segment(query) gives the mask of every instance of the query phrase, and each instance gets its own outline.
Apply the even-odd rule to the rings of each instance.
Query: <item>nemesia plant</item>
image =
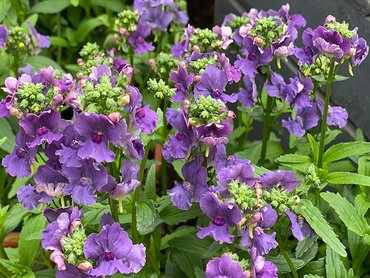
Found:
[[[32,260],[39,256],[47,262],[40,264],[55,270],[56,277],[158,277],[165,276],[188,277],[324,277],[332,277],[338,269],[347,276],[356,277],[369,270],[361,268],[367,254],[356,257],[355,249],[361,244],[369,246],[370,228],[366,220],[368,188],[370,181],[365,169],[370,146],[368,142],[352,142],[335,144],[324,150],[339,132],[329,128],[345,126],[349,117],[345,108],[330,105],[332,83],[346,79],[337,72],[347,63],[350,76],[368,55],[367,42],[345,22],[340,23],[334,16],[328,16],[321,27],[304,29],[306,21],[301,14],[291,14],[289,4],[284,5],[278,10],[252,10],[239,16],[229,13],[220,26],[202,29],[189,25],[183,2],[170,0],[135,0],[133,6],[117,13],[110,30],[116,47],[105,51],[97,42],[88,42],[80,51],[75,75],[50,66],[31,71],[20,69],[5,79],[3,90],[6,95],[0,102],[0,117],[19,119],[14,150],[2,158],[2,165],[6,173],[18,180],[17,199],[27,212],[21,236],[37,221],[31,239],[20,239],[20,247],[35,241],[44,250],[37,250]],[[13,52],[12,43],[26,48],[24,55],[38,54],[41,48],[49,47],[48,38],[38,33],[31,24],[27,23],[31,35],[24,35],[19,27],[8,28],[0,24],[0,48]],[[17,262],[1,247],[0,265],[11,268],[0,270],[7,274],[28,273],[30,278],[38,270],[20,258]],[[356,161],[360,173],[345,171],[337,161],[354,155],[361,156]],[[335,233],[329,223],[333,214],[329,206],[333,209],[345,226],[339,226],[349,235],[345,242],[338,239],[344,233],[336,226]],[[256,120],[262,122],[263,137],[256,144],[248,141]],[[297,61],[299,71],[288,77],[281,72],[289,58]],[[289,140],[285,155],[279,141],[279,136]],[[359,184],[360,188],[343,190],[342,184]],[[344,197],[352,189],[354,205]],[[324,102],[317,96],[322,88],[326,89]],[[13,63],[17,69],[24,63],[23,59]],[[6,207],[1,214],[7,220],[9,215]],[[304,47],[296,46],[301,39]]]

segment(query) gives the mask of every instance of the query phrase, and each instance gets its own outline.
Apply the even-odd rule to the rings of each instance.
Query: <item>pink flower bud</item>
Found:
[[[122,117],[120,113],[118,112],[112,112],[114,113],[110,113],[108,116],[108,117],[113,123],[118,122],[122,119]]]
[[[195,75],[193,78],[193,83],[195,83],[195,84],[200,82],[201,80],[201,76],[199,75]]]
[[[232,111],[228,111],[228,119],[231,120],[235,118],[236,116],[236,114]]]
[[[179,66],[183,68],[186,69],[186,63],[183,61],[179,61],[178,63],[178,67]]]
[[[80,263],[78,266],[78,268],[85,272],[89,271],[93,266],[92,265],[90,262],[82,262],[84,263]]]
[[[259,222],[263,220],[263,216],[262,213],[259,212],[255,214],[248,220],[247,224],[248,226],[252,226],[254,224]]]
[[[325,20],[324,24],[330,23],[331,22],[336,23],[336,18],[334,16],[330,15],[328,15]]]
[[[149,58],[148,63],[153,71],[156,71],[157,67],[156,68],[156,63],[154,59],[150,59]]]
[[[199,47],[195,45],[192,47],[192,50],[198,53],[200,53],[201,52]]]
[[[187,114],[189,113],[189,109],[190,105],[191,104],[189,100],[185,99],[182,104],[182,108],[185,113]]]
[[[127,36],[129,33],[126,28],[121,28],[120,27],[119,32],[122,36]]]

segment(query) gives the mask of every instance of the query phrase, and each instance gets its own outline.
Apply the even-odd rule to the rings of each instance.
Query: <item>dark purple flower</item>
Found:
[[[85,113],[85,112],[76,116],[76,119],[74,123],[75,130],[83,137],[83,142],[81,142],[79,147],[78,154],[82,159],[92,158],[99,162],[113,162],[115,155],[109,148],[107,143],[111,142],[114,144],[119,144],[119,141],[122,135],[122,126],[118,124],[116,125],[111,122],[105,115],[92,113]]]
[[[168,190],[168,195],[170,195],[172,203],[176,206],[182,210],[186,210],[190,208],[192,197],[197,202],[199,202],[201,198],[207,190],[207,169],[204,167],[202,167],[203,159],[201,158],[199,159],[195,159],[189,162],[185,163],[182,169],[182,173],[184,178],[184,182],[185,183],[181,184],[176,181],[174,182],[175,184],[174,188]]]
[[[149,51],[153,51],[155,48],[151,42],[147,43],[145,40],[150,34],[151,33],[151,29],[149,25],[145,24],[139,24],[134,32],[130,33],[128,40],[129,44],[135,49],[135,54],[141,54],[145,53]]]
[[[349,39],[341,36],[340,33],[334,30],[328,30],[322,26],[318,26],[312,33],[312,45],[321,53],[340,59],[346,54],[350,51],[351,43]]]
[[[26,143],[27,139],[27,136],[21,128],[16,136],[16,146],[11,154],[5,156],[2,160],[2,164],[6,171],[9,175],[14,176],[20,178],[26,177],[31,175],[31,167],[34,162],[34,159],[36,154],[37,148],[28,148]]]
[[[170,78],[173,83],[174,83],[176,90],[176,95],[172,97],[172,100],[177,102],[181,102],[182,101],[186,98],[186,94],[188,90],[190,85],[193,83],[193,79],[194,75],[195,74],[191,73],[188,74],[185,68],[179,65],[178,67],[178,71],[177,72],[173,71],[170,72]]]
[[[227,119],[218,124],[214,123],[212,123],[205,125],[206,124],[201,125],[196,128],[196,136],[203,142],[210,145],[227,144],[228,142],[228,136],[230,136],[232,132],[232,127]]]
[[[168,108],[166,114],[167,121],[179,132],[175,135],[169,135],[169,141],[164,144],[162,152],[163,156],[167,161],[171,163],[175,160],[185,158],[188,153],[190,149],[194,144],[195,140],[195,136],[192,127],[188,126],[186,118],[183,111],[180,109],[176,110],[171,108]]]
[[[223,53],[219,54],[218,52],[218,57],[217,59],[218,63],[218,67],[223,70],[226,74],[228,82],[235,82],[235,83],[239,82],[239,81],[241,77],[241,71],[236,67],[231,65],[228,57]]]
[[[238,99],[236,94],[229,95],[224,93],[224,91],[228,83],[228,80],[225,72],[212,65],[207,65],[205,70],[201,76],[201,82],[197,83],[194,89],[194,95],[197,100],[200,95],[202,95],[206,97],[210,95],[211,96],[216,99],[219,99],[224,102],[234,102]]]
[[[314,61],[314,59],[319,52],[318,51],[313,45],[313,30],[310,28],[308,28],[303,32],[302,37],[302,41],[305,47],[301,48],[296,48],[294,51],[294,55],[298,58],[300,63],[303,64],[312,64]]]
[[[291,225],[290,225],[292,232],[293,236],[298,240],[301,241],[306,237],[311,237],[315,236],[315,232],[312,229],[307,223],[302,216],[297,216],[297,215],[289,210],[288,209],[285,213],[288,217],[290,221]]]
[[[254,78],[249,77],[245,75],[243,78],[243,81],[244,87],[240,88],[238,94],[238,99],[241,104],[247,108],[251,108],[254,107],[257,100],[258,93]]]
[[[150,26],[151,28],[160,30],[161,31],[165,32],[169,26],[173,18],[172,14],[168,11],[164,11],[161,7],[157,6],[159,7],[153,7],[145,9],[142,10],[139,22],[139,24],[146,24]]]
[[[101,190],[103,186],[107,184],[108,178],[105,166],[101,165],[95,166],[92,160],[85,160],[81,167],[77,168],[73,167],[63,167],[63,171],[64,175],[68,178],[69,182],[69,186],[64,189],[64,192],[71,195],[74,201],[81,204],[90,205],[96,202],[96,191]]]
[[[271,249],[276,248],[278,244],[275,239],[276,233],[266,234],[264,231],[264,229],[272,227],[275,223],[277,219],[277,214],[275,210],[268,204],[261,208],[259,213],[257,213],[251,217],[248,221],[248,225],[244,231],[242,237],[241,242],[242,246],[252,248],[256,248],[256,253],[258,256],[263,255],[269,253]]]
[[[30,31],[30,32],[35,49],[34,50],[34,54],[37,54],[41,52],[41,48],[49,48],[50,46],[50,41],[49,36],[42,35],[38,33],[32,24],[28,21],[26,21],[26,23]]]
[[[354,42],[352,46],[354,49],[354,54],[352,57],[353,65],[356,66],[360,65],[367,56],[369,51],[369,48],[365,39],[361,38],[358,39],[358,36],[355,36],[355,38]]]
[[[260,181],[263,187],[269,189],[273,188],[274,187],[280,187],[285,190],[289,192],[292,192],[296,187],[298,185],[302,182],[296,178],[294,172],[291,171],[279,170],[275,172],[266,172],[260,176]]]
[[[23,185],[18,188],[17,195],[18,200],[26,210],[31,210],[34,208],[39,206],[41,202],[41,197],[42,199],[43,195],[37,192],[35,187],[31,185]]]
[[[255,180],[254,175],[254,169],[250,162],[250,161],[245,160],[247,161],[235,161],[235,163],[228,163],[228,165],[217,172],[217,177],[216,177],[218,185],[223,187],[227,189],[228,185],[231,181],[237,181],[241,183],[245,183],[247,185],[251,186],[253,185]]]
[[[77,207],[73,207],[72,210],[64,211],[59,211],[61,212],[57,218],[57,219],[49,223],[45,230],[42,233],[41,238],[41,242],[42,246],[45,250],[49,250],[53,251],[50,257],[51,260],[57,264],[59,270],[65,270],[66,268],[62,253],[61,252],[62,248],[61,241],[64,236],[68,236],[76,230],[81,223],[82,218],[83,214]]]
[[[8,39],[8,32],[5,26],[4,25],[0,25],[0,48],[4,48]]]
[[[74,127],[72,125],[68,126],[67,126],[63,132],[63,138],[61,139],[60,146],[55,152],[55,153],[59,158],[59,162],[65,166],[66,167],[78,167],[82,166],[82,160],[78,155],[78,150],[80,146],[80,142],[82,138],[76,131]]]
[[[145,248],[143,244],[133,245],[127,233],[120,226],[118,222],[113,224],[104,226],[99,234],[94,233],[89,235],[86,240],[84,247],[84,254],[86,258],[97,262],[97,266],[89,271],[89,274],[95,276],[100,276],[112,275],[115,273],[119,272],[124,274],[135,273],[139,272],[145,263]]]
[[[305,133],[305,131],[317,126],[320,118],[318,114],[318,110],[315,104],[313,103],[312,102],[311,106],[302,107],[302,108],[298,107],[297,110],[295,120],[282,120],[282,124],[288,131],[296,136],[303,136]]]
[[[146,105],[146,106],[138,108],[135,109],[133,113],[133,122],[135,127],[141,129],[143,134],[148,134],[152,132],[155,129],[158,118],[157,113],[152,110],[149,107],[149,105]]]
[[[267,261],[264,257],[257,255],[257,248],[253,247],[249,250],[249,252],[251,257],[252,265],[253,277],[258,278],[277,278],[278,276],[278,270],[277,266],[273,263],[269,261]]]
[[[211,260],[207,263],[205,274],[205,278],[216,278],[220,277],[225,278],[247,278],[246,274],[244,273],[242,268],[239,262],[235,261],[233,261],[231,257],[228,255],[224,254],[219,258],[215,258]]]
[[[209,226],[204,228],[199,227],[198,226],[199,230],[197,234],[199,238],[203,238],[209,235],[213,236],[215,240],[222,242],[233,243],[234,236],[229,233],[229,227],[234,226],[241,221],[242,216],[240,210],[237,205],[232,203],[220,202],[216,194],[211,192],[209,192],[204,195],[200,201],[200,208],[207,216],[211,218],[212,222]]]
[[[62,131],[64,130],[66,123],[61,117],[59,113],[53,110],[43,111],[39,116],[30,113],[24,115],[19,124],[24,131],[31,139],[26,143],[28,147],[32,148],[40,145],[45,142],[49,144],[62,138]]]

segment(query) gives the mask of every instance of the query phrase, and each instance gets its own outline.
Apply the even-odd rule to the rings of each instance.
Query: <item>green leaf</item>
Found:
[[[335,210],[339,217],[348,229],[352,231],[361,236],[365,236],[366,234],[370,232],[370,227],[366,221],[366,219],[358,213],[354,206],[346,199],[342,197],[339,193],[335,194],[330,192],[323,192],[319,195]]]
[[[7,137],[4,137],[0,139],[0,149],[1,147],[7,139]]]
[[[8,13],[8,12],[11,7],[11,1],[7,0],[0,0],[0,22],[3,22],[4,19]]]
[[[326,252],[326,271],[327,277],[346,278],[347,276],[347,271],[343,264],[339,255],[335,252],[328,246],[327,245]]]
[[[286,260],[282,255],[277,255],[279,256],[266,256],[266,260],[273,262],[278,268],[279,274],[291,272],[290,268]],[[293,258],[290,258],[292,262],[296,269],[299,269],[303,267],[305,263],[303,262],[305,261]]]
[[[53,60],[47,57],[43,56],[30,56],[29,58],[28,56],[26,63],[30,64],[36,71],[40,70],[40,68],[45,68],[49,66],[51,66],[56,69],[63,71],[63,70],[58,63],[57,63]]]
[[[91,31],[100,26],[105,25],[108,20],[108,15],[107,17],[106,13],[95,18],[93,18],[82,21],[75,33],[74,37],[77,42],[82,42],[86,40],[87,36]]]
[[[317,162],[318,158],[318,144],[315,139],[312,135],[308,133],[307,136],[307,138],[309,142],[311,153],[311,154],[313,158],[313,162]]]
[[[355,198],[355,207],[357,211],[358,211],[361,216],[364,216],[367,212],[370,207],[370,196],[365,195],[367,194],[361,193],[363,194],[358,194]]]
[[[156,211],[154,206],[151,200],[145,200],[136,204],[137,210],[137,229],[141,235],[145,235],[151,233],[157,226],[163,222],[163,220],[161,219]]]
[[[196,269],[198,268],[203,269],[203,266],[202,261],[199,255],[194,255],[193,253],[183,252],[179,250],[173,249],[170,254],[171,258],[177,265],[186,275],[186,277],[193,278],[197,278],[196,273]]]
[[[323,162],[328,164],[331,162],[335,161],[351,156],[356,155],[360,155],[365,154],[370,152],[370,142],[346,142],[344,143],[340,143],[332,146],[324,153],[323,158]]]
[[[125,9],[124,1],[120,0],[108,0],[110,1],[102,0],[91,0],[91,5],[100,6],[110,10],[114,12],[119,12]]]
[[[193,204],[191,208],[189,210],[183,211],[176,207],[171,204],[168,205],[168,206],[161,210],[160,215],[164,222],[169,225],[176,225],[180,223],[197,217],[203,214],[203,212],[199,209],[199,205],[195,204]]]
[[[147,199],[155,199],[156,195],[156,165],[154,164],[152,164],[148,172],[147,177],[145,182],[144,193],[144,197]]]
[[[19,246],[20,264],[27,266],[31,266],[36,256],[40,246],[41,237],[41,233],[44,228],[46,224],[45,217],[41,214],[37,214],[39,215],[30,216],[25,222],[22,229],[19,240]],[[38,233],[38,239],[28,240],[27,237],[34,233]]]
[[[0,239],[3,239],[7,234],[15,229],[19,224],[22,220],[25,215],[30,213],[24,209],[21,204],[18,203],[13,206],[8,213],[3,225],[2,233],[1,234]]]
[[[14,278],[35,278],[35,276],[30,267],[25,266],[21,265],[18,263],[3,259],[0,259],[0,264],[4,266],[8,271],[14,274],[14,275],[10,277]]]
[[[316,261],[309,262],[298,272],[301,274],[306,274],[323,276],[324,278],[325,274],[325,258],[320,258]],[[306,278],[306,275],[305,276]]]
[[[70,5],[70,0],[56,0],[58,1],[52,0],[44,0],[46,1],[41,1],[35,5],[34,5],[30,11],[30,13],[37,13],[52,14],[59,13]]]
[[[166,235],[161,239],[161,245],[160,250],[162,250],[168,248],[168,242],[173,239],[189,235],[190,234],[194,234],[197,232],[197,228],[196,227],[182,226],[183,227],[179,227],[176,231]]]
[[[276,159],[276,162],[282,165],[298,170],[304,173],[307,169],[312,163],[312,161],[310,157],[304,155],[294,154],[288,154],[280,156]]]
[[[341,256],[346,257],[347,255],[345,247],[339,240],[337,236],[333,231],[331,227],[325,219],[318,208],[313,205],[310,201],[306,199],[301,199],[301,203],[303,206],[296,208],[296,212],[302,215],[309,224],[314,230],[318,236],[320,236],[325,243]]]
[[[84,215],[82,220],[85,225],[90,224],[94,225],[95,224],[99,224],[100,219],[103,214],[110,211],[108,206],[107,205],[103,205],[99,203],[96,203],[91,206],[87,207],[85,207]]]
[[[43,270],[35,272],[35,278],[55,278],[56,274],[56,270],[54,269],[45,269],[47,270]]]
[[[1,125],[0,132],[0,137],[2,137],[2,141],[5,136],[6,140],[6,141],[1,144],[0,148],[3,150],[9,153],[11,153],[13,150],[15,146],[15,136],[14,134],[11,126],[6,118],[1,118],[0,121],[0,127]]]
[[[192,234],[187,236],[176,238],[168,242],[168,243],[171,248],[175,248],[180,250],[181,252],[185,252],[196,255],[202,257],[205,252],[206,252],[208,248],[213,242],[210,238],[200,239],[194,234]]]
[[[51,36],[50,39],[50,41],[51,45],[65,47],[69,47],[68,41],[63,38],[55,36]]]
[[[79,5],[79,0],[70,0],[71,5],[75,7],[78,7]]]
[[[370,186],[370,177],[368,176],[363,175],[355,173],[345,172],[332,172],[334,173],[329,173],[327,176],[327,182],[328,182],[332,184],[350,184],[359,185]]]
[[[364,261],[369,253],[370,249],[370,245],[368,245],[364,244],[363,238],[354,232],[348,231],[348,243],[352,259],[352,268],[354,269],[355,273],[359,273]]]

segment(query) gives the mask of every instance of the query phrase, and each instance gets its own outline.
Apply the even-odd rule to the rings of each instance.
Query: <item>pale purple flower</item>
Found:
[[[207,263],[205,274],[205,278],[240,278],[247,278],[246,274],[244,273],[242,268],[239,262],[232,260],[232,258],[228,255],[224,254],[219,258],[215,258],[211,260]]]
[[[68,264],[65,265],[65,270],[58,270],[56,274],[56,278],[93,278],[98,276],[92,276],[86,273],[74,265]],[[101,277],[100,275],[99,277]]]
[[[369,48],[365,39],[362,38],[358,38],[357,34],[353,43],[352,46],[355,49],[354,54],[352,57],[353,65],[356,66],[360,65],[367,56],[369,51]]]
[[[320,118],[318,114],[318,109],[314,103],[311,104],[313,105],[300,108],[299,106],[297,109],[296,116],[294,120],[291,119],[287,120],[282,120],[282,124],[288,131],[296,136],[300,137],[304,135],[306,131],[318,125],[319,120]]]
[[[63,173],[50,167],[51,166],[42,165],[38,169],[34,177],[36,191],[39,193],[43,193],[47,196],[43,196],[40,201],[43,202],[50,202],[54,198],[58,198],[64,195],[64,190],[68,185],[68,180],[63,174]]]
[[[278,276],[278,270],[277,266],[273,263],[269,261],[267,261],[264,257],[257,255],[257,248],[253,247],[249,250],[249,252],[251,257],[252,267],[253,277],[258,278],[277,278]]]
[[[197,234],[199,238],[203,238],[209,235],[213,237],[217,241],[229,243],[233,243],[234,236],[229,233],[229,227],[234,226],[240,221],[242,216],[240,210],[236,204],[232,203],[220,202],[216,194],[211,192],[209,192],[204,195],[200,201],[200,208],[207,216],[211,218],[212,222],[209,226],[204,228],[198,227],[198,232]]]
[[[29,28],[32,39],[35,49],[33,50],[34,54],[38,54],[40,53],[42,48],[49,48],[50,46],[50,41],[49,36],[42,35],[38,33],[33,25],[28,21],[26,21],[27,27]]]
[[[239,81],[241,77],[241,71],[236,67],[231,65],[230,62],[229,58],[223,53],[219,54],[218,52],[218,57],[217,59],[218,63],[218,67],[223,70],[226,74],[228,82],[235,82],[235,83],[239,82]]]
[[[234,41],[231,39],[232,31],[231,27],[227,26],[219,26],[217,25],[212,28],[212,30],[213,32],[218,35],[222,42],[221,48],[225,50],[227,49],[229,45]]]
[[[145,248],[143,244],[133,244],[127,233],[120,227],[119,223],[114,223],[111,225],[107,225],[103,226],[101,231],[99,234],[93,233],[87,237],[84,247],[84,254],[87,259],[91,259],[97,263],[97,266],[89,271],[89,274],[95,276],[100,276],[112,275],[118,272],[123,274],[136,273],[140,271],[144,265],[146,257],[145,252]]]
[[[153,51],[155,47],[153,45],[151,42],[149,43],[144,40],[150,35],[151,31],[151,29],[149,25],[145,24],[139,24],[134,32],[130,33],[128,40],[129,44],[135,49],[135,54],[141,54],[145,53],[149,51]]]
[[[299,217],[294,213],[289,210],[288,209],[285,213],[288,217],[290,221],[291,225],[290,225],[292,232],[293,236],[298,240],[301,241],[306,237],[311,237],[315,236],[315,232],[312,229],[307,223],[303,217],[299,216]]]
[[[253,185],[255,180],[254,175],[254,169],[249,160],[238,161],[240,160],[236,160],[231,163],[229,162],[226,167],[219,170],[216,177],[218,185],[227,189],[230,182],[235,181],[251,186]]]
[[[207,65],[205,70],[201,76],[201,82],[197,83],[194,89],[194,96],[197,100],[200,95],[206,96],[211,96],[216,99],[218,99],[224,102],[234,102],[238,99],[236,94],[229,95],[224,92],[226,87],[228,83],[228,80],[225,72],[212,65]]]
[[[168,190],[168,194],[171,198],[172,203],[176,206],[182,210],[188,210],[191,206],[191,200],[194,199],[194,201],[199,202],[201,198],[207,190],[207,170],[204,166],[202,168],[203,158],[198,158],[184,164],[182,168],[182,172],[184,179],[183,185],[176,181],[174,181],[175,185],[172,189]]]
[[[35,187],[31,185],[23,185],[18,188],[17,194],[17,198],[18,200],[26,210],[33,210],[33,208],[37,207],[40,205],[43,194],[41,194],[37,192]]]

